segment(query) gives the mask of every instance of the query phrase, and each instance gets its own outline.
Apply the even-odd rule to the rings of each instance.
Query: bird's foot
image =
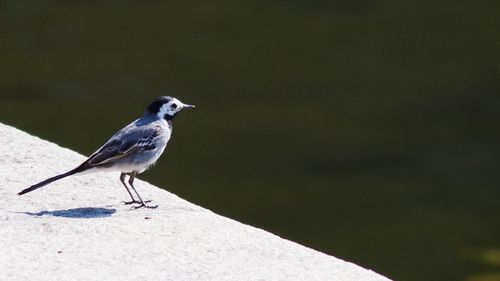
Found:
[[[126,205],[136,204],[140,204],[142,205],[144,204],[140,201],[132,200],[134,201],[122,201],[122,203],[124,203]],[[144,201],[144,203],[148,203],[152,201],[153,200],[148,200]]]
[[[138,206],[131,207],[134,209],[146,208],[151,209],[155,209],[159,206],[157,205],[150,205],[142,204],[142,203]],[[152,201],[150,199],[149,201],[145,201],[145,203]]]

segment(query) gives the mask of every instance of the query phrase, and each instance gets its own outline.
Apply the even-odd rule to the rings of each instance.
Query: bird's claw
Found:
[[[151,209],[155,209],[159,206],[157,205],[151,205],[141,204],[138,206],[131,207],[134,209],[146,208]],[[147,203],[147,202],[148,201],[144,202]],[[150,199],[149,201],[151,201]]]
[[[143,205],[143,203],[139,201],[134,200],[132,201],[123,201],[121,202],[125,204],[123,205],[139,204]],[[148,203],[152,201],[153,200],[148,200],[144,201],[144,203]]]

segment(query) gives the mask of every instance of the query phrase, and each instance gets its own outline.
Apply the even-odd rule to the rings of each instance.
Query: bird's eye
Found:
[[[177,103],[176,105],[175,103],[171,105],[171,107],[172,109],[176,109],[177,107]]]

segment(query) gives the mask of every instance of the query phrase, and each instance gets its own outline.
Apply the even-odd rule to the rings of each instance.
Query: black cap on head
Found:
[[[172,97],[168,96],[160,96],[156,98],[155,98],[149,106],[148,105],[147,112],[153,114],[157,114],[162,106],[172,100]]]

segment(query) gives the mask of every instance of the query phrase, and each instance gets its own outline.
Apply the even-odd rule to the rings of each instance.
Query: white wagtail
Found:
[[[19,196],[42,187],[52,182],[77,173],[97,171],[121,171],[120,180],[126,189],[132,200],[124,204],[139,204],[136,208],[146,207],[147,208],[154,208],[158,207],[145,205],[148,201],[143,201],[133,185],[134,178],[140,173],[144,172],[156,162],[163,152],[171,136],[172,128],[172,120],[179,112],[186,108],[193,108],[194,106],[183,103],[175,98],[166,96],[156,97],[148,107],[143,116],[117,132],[100,148],[79,166],[65,173],[50,178],[29,187],[18,193]],[[125,179],[126,175],[130,176],[128,182],[140,201],[136,200],[125,183]]]

